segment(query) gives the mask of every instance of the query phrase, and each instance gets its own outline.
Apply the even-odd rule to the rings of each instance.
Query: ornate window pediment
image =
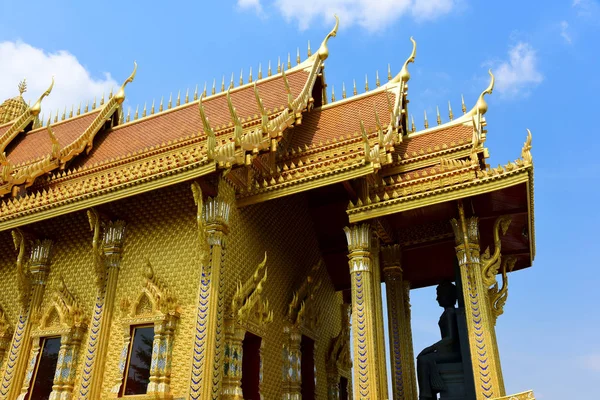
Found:
[[[60,337],[60,345],[52,389],[53,396],[57,398],[70,398],[72,393],[81,341],[87,329],[88,320],[84,316],[82,307],[65,285],[64,281],[61,276],[58,286],[53,295],[51,302],[43,312],[39,311],[33,314],[32,322],[40,322],[31,332],[33,343],[25,378],[21,392],[21,397],[25,397],[37,382],[31,382],[33,376],[38,376],[35,370],[39,367],[38,359],[45,339],[53,337]],[[51,373],[49,370],[44,372]]]
[[[146,394],[150,398],[166,398],[170,396],[171,361],[175,327],[180,315],[180,309],[173,295],[158,279],[149,261],[144,272],[144,283],[139,293],[135,299],[122,299],[121,304],[122,317],[121,324],[123,329],[124,339],[119,365],[120,377],[111,390],[112,397],[120,397],[127,362],[130,355],[131,343],[133,339],[131,335],[133,327],[154,325],[154,333],[150,370],[150,376]],[[139,399],[145,396],[135,396]]]

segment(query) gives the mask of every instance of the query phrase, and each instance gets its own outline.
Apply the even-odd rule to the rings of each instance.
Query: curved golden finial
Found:
[[[55,82],[54,79],[54,75],[50,86],[39,98],[30,109],[31,114],[34,116],[38,116],[41,110],[41,103],[44,98],[50,94],[53,88]]]
[[[235,107],[233,106],[230,94],[231,88],[229,88],[226,93],[226,97],[230,114],[234,127],[234,138],[236,145],[240,146],[243,132],[242,124],[240,120]]]
[[[484,94],[492,94],[495,82],[495,78],[490,68],[488,72],[490,76],[490,82],[488,86],[480,95],[475,105],[466,115],[471,116],[478,114],[483,115],[488,111],[488,106],[484,98]]]
[[[408,70],[408,64],[415,62],[416,52],[417,47],[416,42],[411,35],[410,39],[413,45],[413,48],[411,54],[404,64],[400,72],[390,81],[393,83],[404,82],[404,83],[408,82],[410,78],[410,74]]]
[[[326,36],[318,50],[316,54],[321,61],[323,61],[328,58],[329,52],[327,45],[329,38],[334,37],[337,35],[337,31],[339,26],[339,20],[338,15],[334,14],[336,21],[335,25],[331,32]]]
[[[528,128],[527,131],[528,133],[526,141],[524,143],[521,154],[521,157],[526,163],[531,164],[533,163],[531,152],[532,144],[531,146],[532,140],[532,136],[531,132]]]
[[[115,99],[118,104],[122,104],[125,99],[125,88],[128,83],[133,82],[134,79],[136,75],[137,69],[137,64],[134,60],[134,67],[133,71],[129,77],[124,82],[115,96]]]

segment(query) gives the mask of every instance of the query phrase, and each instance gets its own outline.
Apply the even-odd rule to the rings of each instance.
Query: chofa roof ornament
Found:
[[[476,115],[476,114],[483,115],[487,112],[488,106],[484,98],[484,94],[492,94],[495,82],[495,78],[490,68],[488,72],[490,76],[490,82],[488,86],[480,95],[475,105],[466,115],[469,117]]]
[[[41,110],[41,103],[44,98],[50,94],[53,88],[54,84],[54,77],[52,77],[52,81],[50,86],[39,98],[36,102],[30,109],[31,114],[34,116],[40,115],[39,114]]]
[[[417,48],[416,42],[411,35],[410,39],[413,45],[413,48],[411,54],[405,62],[401,70],[390,82],[393,83],[397,83],[401,81],[404,83],[408,82],[410,78],[410,74],[408,70],[408,63],[414,63],[416,55],[416,46]]]
[[[133,71],[129,77],[127,78],[118,91],[115,96],[115,100],[116,100],[118,104],[122,104],[125,99],[125,88],[128,83],[133,82],[134,79],[136,75],[137,69],[137,64],[134,60],[134,67]]]
[[[316,54],[319,58],[319,59],[323,61],[328,58],[329,52],[327,45],[329,38],[334,37],[337,35],[337,31],[339,26],[339,20],[338,16],[334,14],[336,21],[335,25],[332,31],[326,36],[318,50]]]

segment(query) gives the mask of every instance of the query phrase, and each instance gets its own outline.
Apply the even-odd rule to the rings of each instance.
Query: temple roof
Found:
[[[14,120],[24,113],[29,108],[27,104],[24,100],[22,96],[27,89],[27,85],[25,80],[24,80],[18,84],[19,95],[17,96],[6,100],[0,104],[0,135],[4,132],[2,131],[9,128],[6,127],[1,126]]]
[[[527,242],[514,233],[514,252],[520,254],[519,269],[531,265],[534,253],[533,200],[533,170],[530,135],[522,150],[520,159],[492,169],[487,163],[485,95],[491,94],[494,83],[493,77],[470,111],[463,106],[463,115],[443,124],[438,116],[436,125],[417,132],[408,122],[408,64],[415,60],[416,45],[399,73],[384,84],[366,92],[326,104],[324,62],[329,54],[326,41],[337,32],[337,24],[316,52],[295,66],[284,67],[275,74],[235,87],[231,81],[229,90],[195,93],[191,102],[186,94],[183,103],[178,95],[174,108],[170,99],[166,111],[161,101],[158,112],[144,108],[141,117],[126,115],[122,108],[125,85],[133,80],[136,71],[126,80],[118,93],[96,107],[65,120],[34,127],[43,97],[49,94],[51,87],[33,107],[0,127],[0,179],[0,231],[207,175],[219,170],[235,188],[239,207],[307,191],[314,208],[315,224],[323,249],[331,248],[325,257],[330,272],[345,262],[345,244],[341,228],[347,224],[369,220],[401,230],[408,222],[413,225],[442,224],[453,216],[451,201],[471,197],[487,218],[504,211],[515,213],[516,228],[529,232]],[[420,286],[432,282],[415,277]],[[334,282],[337,288],[344,288],[345,282]],[[413,238],[406,243],[421,243]]]

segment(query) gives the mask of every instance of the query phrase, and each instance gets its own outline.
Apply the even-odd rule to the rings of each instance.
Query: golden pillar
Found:
[[[374,302],[371,248],[372,233],[369,224],[362,224],[344,228],[347,238],[349,254],[349,265],[351,278],[352,302],[353,357],[353,392],[357,399],[380,399],[377,372],[378,363],[377,358],[381,354],[376,354],[377,340],[374,317],[375,313]]]
[[[386,286],[390,348],[392,353],[392,374],[393,400],[416,400],[417,396],[411,324],[410,305],[409,295],[410,291],[410,283],[404,280],[401,264],[401,248],[399,244],[382,247],[383,270]]]
[[[197,216],[199,240],[201,249],[201,273],[196,322],[189,396],[191,399],[214,400],[220,397],[222,380],[223,334],[223,282],[221,278],[223,273],[226,242],[231,203],[225,197],[231,200],[231,190],[228,197],[224,195],[226,183],[222,180],[219,184],[219,195],[215,198],[208,198],[204,203],[199,183],[192,184],[192,189],[198,210]]]
[[[230,319],[225,322],[225,351],[223,363],[223,378],[221,396],[221,400],[243,400],[243,393],[241,385],[243,356],[243,341],[246,330],[238,324],[235,319]]]
[[[287,339],[283,346],[283,400],[301,400],[301,361],[302,357],[301,352],[301,343],[302,335],[298,327],[287,322],[284,327],[284,333]]]
[[[52,241],[48,240],[37,240],[30,241],[31,246],[28,260],[25,260],[27,241],[22,231],[16,229],[12,232],[15,245],[19,252],[17,259],[17,270],[21,308],[18,324],[14,333],[0,389],[0,398],[14,400],[19,394],[27,366],[32,343],[30,336],[31,329],[35,319],[39,315],[49,270]]]
[[[452,219],[451,223],[453,227],[456,241],[456,250],[460,271],[464,301],[470,353],[474,377],[476,398],[481,400],[493,398],[502,396],[502,391],[498,377],[500,368],[498,354],[494,347],[493,323],[491,317],[488,296],[488,288],[484,285],[482,269],[482,259],[480,251],[478,217],[465,217],[463,205],[459,201],[459,219]]]
[[[103,220],[96,210],[92,209],[87,211],[91,228],[94,233],[93,240],[93,248],[96,278],[97,295],[91,322],[84,360],[82,377],[79,392],[79,399],[93,399],[100,398],[103,380],[105,361],[113,315],[118,277],[120,268],[125,231],[125,222],[120,220],[114,221]]]
[[[377,372],[379,392],[383,398],[388,398],[387,364],[387,360],[385,348],[385,342],[382,301],[381,282],[381,272],[379,252],[380,252],[379,239],[374,234],[372,241],[372,246],[371,253],[373,257],[373,289],[374,307],[375,313],[374,317],[376,338],[376,347],[375,351],[377,355]]]

